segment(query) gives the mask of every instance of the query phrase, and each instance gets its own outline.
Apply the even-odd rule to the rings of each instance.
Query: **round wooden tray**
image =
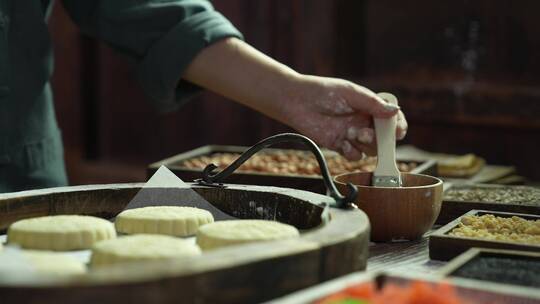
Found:
[[[299,239],[248,244],[219,249],[188,260],[146,263],[91,272],[80,280],[67,282],[58,281],[42,282],[38,284],[0,285],[0,297],[3,303],[115,303],[252,303],[271,299],[351,272],[366,269],[370,226],[367,216],[358,209],[345,210],[330,208],[330,221],[323,224],[321,220],[321,203],[330,201],[329,197],[305,191],[283,188],[240,185],[229,185],[225,188],[204,187],[191,184],[192,189],[221,210],[238,218],[251,219],[260,218],[277,220],[306,230]],[[13,221],[37,216],[61,214],[81,214],[112,218],[122,210],[141,188],[143,184],[112,184],[55,188],[6,194],[0,194],[0,230],[4,231]],[[170,188],[159,191],[176,191]]]

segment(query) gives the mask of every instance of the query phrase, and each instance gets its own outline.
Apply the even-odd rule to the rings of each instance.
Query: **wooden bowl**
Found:
[[[442,201],[443,182],[437,178],[426,175],[406,173],[401,173],[403,187],[395,188],[375,187],[371,186],[372,172],[355,172],[338,175],[334,178],[341,193],[347,192],[346,183],[351,182],[357,186],[359,192],[355,204],[367,214],[371,223],[371,241],[382,242],[402,239],[409,240],[418,239],[432,227],[440,212]]]

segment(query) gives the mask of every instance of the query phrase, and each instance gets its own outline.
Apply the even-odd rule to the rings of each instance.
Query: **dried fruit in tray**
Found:
[[[320,169],[314,156],[310,152],[295,150],[289,150],[287,151],[276,151],[259,153],[253,156],[240,167],[238,171],[280,174],[305,175],[320,175]],[[373,171],[377,162],[377,157],[367,157],[361,160],[354,161],[350,161],[337,154],[325,157],[331,174],[336,175],[347,172],[356,171]],[[186,160],[181,163],[181,166],[192,169],[202,169],[208,164],[213,163],[223,169],[239,157],[239,153],[215,153],[209,156],[202,156]],[[401,161],[398,165],[399,170],[403,172],[409,172],[419,165],[414,162],[405,163]]]
[[[540,220],[528,220],[517,216],[507,217],[501,217],[490,214],[485,214],[480,216],[474,215],[466,215],[461,218],[461,223],[455,228],[451,230],[448,234],[453,236],[484,239],[511,242],[530,244],[540,244]]]
[[[378,290],[373,282],[359,284],[351,286],[343,290],[318,300],[313,303],[317,304],[385,304],[389,303],[396,304],[450,304],[471,303],[459,297],[453,287],[447,283],[431,284],[419,281],[415,281],[407,285],[402,286],[391,283],[385,284],[383,288]]]

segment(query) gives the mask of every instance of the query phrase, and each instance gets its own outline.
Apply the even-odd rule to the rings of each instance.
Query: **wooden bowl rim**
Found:
[[[443,185],[443,181],[439,178],[432,176],[423,174],[413,173],[401,172],[401,176],[405,175],[418,176],[433,180],[436,183],[425,185],[419,186],[415,186],[393,187],[385,187],[369,186],[363,185],[352,183],[359,188],[368,189],[380,189],[391,190],[416,189],[435,188]],[[333,177],[334,182],[340,185],[344,186],[347,184],[339,180],[339,178],[347,176],[360,175],[370,175],[374,172],[353,171],[355,172],[342,173]]]

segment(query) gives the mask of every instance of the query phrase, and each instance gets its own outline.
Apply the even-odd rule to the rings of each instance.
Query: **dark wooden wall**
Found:
[[[410,129],[406,142],[434,151],[460,153],[473,152],[485,157],[492,163],[517,165],[520,173],[534,179],[540,179],[540,142],[537,138],[540,130],[540,94],[538,73],[540,66],[540,23],[534,14],[540,9],[540,3],[534,0],[526,1],[458,1],[324,0],[278,1],[271,0],[216,0],[213,4],[244,33],[247,41],[264,52],[304,73],[344,77],[372,88],[396,93],[409,119]],[[198,146],[212,143],[250,145],[262,138],[290,129],[257,113],[211,93],[203,93],[174,114],[158,115],[145,100],[126,60],[105,45],[80,35],[58,2],[49,24],[55,45],[56,69],[53,80],[59,121],[63,130],[68,168],[72,184],[142,180],[146,164]]]
[[[462,153],[473,152],[483,156],[491,163],[516,165],[521,173],[536,180],[540,179],[540,166],[537,158],[540,153],[540,76],[537,72],[540,68],[540,23],[535,12],[540,8],[540,3],[536,1],[439,1],[419,0],[403,2],[384,0],[365,2],[366,14],[366,55],[365,74],[360,77],[370,88],[396,92],[411,123],[411,128],[407,141],[423,148],[444,152]]]

